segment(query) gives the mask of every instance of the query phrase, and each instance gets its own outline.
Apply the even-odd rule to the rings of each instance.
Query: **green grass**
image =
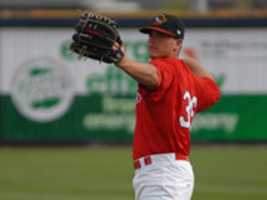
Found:
[[[129,148],[105,148],[0,148],[0,200],[133,200],[132,181],[133,172],[131,158],[131,152]],[[224,147],[220,146],[204,147],[197,146],[193,148],[191,158],[195,173],[196,178],[195,189],[193,200],[267,200],[267,147]]]

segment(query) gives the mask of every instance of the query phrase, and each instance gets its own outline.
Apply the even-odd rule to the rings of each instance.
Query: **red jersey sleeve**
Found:
[[[198,103],[197,112],[203,111],[204,110],[208,108],[214,104],[220,99],[221,93],[219,88],[214,81],[209,78],[205,77],[196,77],[197,84],[196,85],[197,92],[198,96]]]
[[[161,62],[160,60],[153,60],[153,61],[149,63],[153,65],[157,68],[160,78],[160,85],[155,89],[151,91],[152,90],[148,90],[143,86],[139,84],[139,91],[143,97],[147,99],[148,100],[157,101],[161,99],[164,95],[164,94],[170,86],[174,78],[174,70],[173,66],[165,62]]]

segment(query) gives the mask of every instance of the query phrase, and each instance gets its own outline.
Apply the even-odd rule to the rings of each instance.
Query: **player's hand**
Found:
[[[183,52],[183,59],[186,64],[190,67],[192,67],[196,65],[199,65],[198,62],[199,64],[199,60],[196,52],[193,48],[185,48]]]
[[[118,63],[115,64],[118,66],[124,65],[122,64],[125,63],[126,59],[126,49],[124,45],[122,44],[124,43],[119,44],[121,43],[116,42],[112,45],[114,46],[112,47],[114,51],[120,50],[118,51],[122,52],[123,55],[121,59]]]
[[[191,58],[196,60],[200,60],[199,59],[196,52],[193,48],[185,48],[183,52],[183,53],[186,59],[187,58]]]

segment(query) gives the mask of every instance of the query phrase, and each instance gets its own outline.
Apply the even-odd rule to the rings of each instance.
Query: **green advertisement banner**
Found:
[[[16,111],[9,96],[1,96],[0,103],[2,111],[1,114],[1,131],[0,138],[2,142],[15,143],[97,143],[101,142],[118,143],[128,143],[132,140],[134,125],[134,114],[135,96],[119,96],[101,95],[97,93],[89,96],[77,96],[74,101],[67,114],[60,118],[52,122],[42,123],[34,122],[24,117]],[[265,117],[265,112],[263,108],[267,103],[267,96],[245,95],[222,96],[221,101],[215,106],[205,112],[198,114],[193,121],[192,132],[192,141],[196,142],[203,141],[245,141],[249,142],[258,141],[267,141]]]

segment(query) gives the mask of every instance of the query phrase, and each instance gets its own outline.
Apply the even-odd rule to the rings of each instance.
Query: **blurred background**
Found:
[[[99,1],[91,0],[60,0],[56,1],[48,0],[30,0],[26,1],[20,0],[16,0],[10,1],[6,0],[2,0],[0,4],[2,9],[15,9],[22,10],[20,9],[47,8],[52,9],[56,8],[63,9],[83,8],[90,9],[97,11],[109,11],[113,10],[117,12],[120,11],[135,11],[156,10],[169,9],[179,11],[188,11],[205,12],[214,10],[218,11],[219,10],[262,10],[266,9],[267,5],[266,0],[178,0],[180,1],[172,0],[154,0],[152,4],[150,0],[103,0]]]
[[[148,23],[155,16],[163,12],[176,15],[183,20],[187,28],[181,57],[190,54],[196,56],[205,67],[214,75],[222,93],[222,98],[218,104],[195,117],[192,127],[192,150],[191,159],[195,172],[196,180],[193,200],[251,200],[267,200],[267,147],[267,125],[266,121],[267,103],[267,0],[124,0],[26,0],[0,0],[0,162],[0,200],[86,200],[102,200],[106,199],[127,200],[134,199],[131,182],[134,173],[131,156],[131,144],[133,136],[136,84],[132,79],[118,70],[114,66],[89,60],[80,60],[68,50],[80,10],[88,10],[111,17],[117,21],[120,27],[120,32],[129,56],[144,63],[148,60],[146,41],[148,36],[139,33],[137,28]]]

